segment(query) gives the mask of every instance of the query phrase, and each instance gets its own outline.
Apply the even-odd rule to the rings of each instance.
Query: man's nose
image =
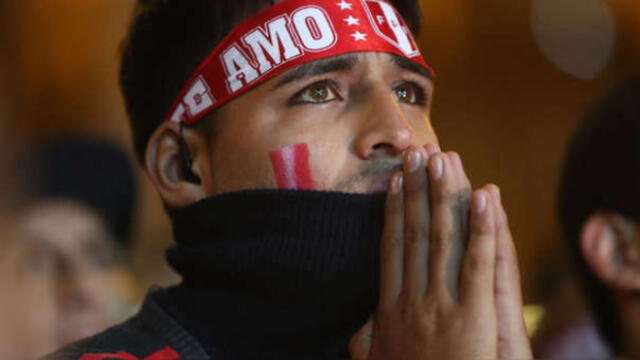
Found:
[[[368,98],[364,105],[367,109],[362,112],[362,117],[360,120],[360,130],[355,142],[355,150],[358,156],[362,158],[369,158],[379,156],[394,156],[399,154],[412,144],[414,134],[414,130],[409,119],[405,115],[398,101],[390,91],[378,91]]]

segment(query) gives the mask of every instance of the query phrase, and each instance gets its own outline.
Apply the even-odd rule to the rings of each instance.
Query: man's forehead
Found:
[[[347,71],[355,68],[359,65],[366,61],[365,53],[353,53],[322,59],[301,65],[284,73],[277,82],[274,88],[280,87],[289,83],[324,74],[341,71]],[[394,54],[383,53],[379,53],[387,62],[396,68],[412,72],[421,76],[428,80],[433,80],[433,75],[430,70],[410,60]]]

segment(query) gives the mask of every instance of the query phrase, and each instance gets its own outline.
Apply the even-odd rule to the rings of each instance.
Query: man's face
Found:
[[[359,193],[385,192],[392,173],[400,169],[402,151],[411,145],[437,144],[437,139],[430,122],[430,110],[433,86],[426,71],[410,61],[390,54],[369,52],[339,56],[301,66],[272,79],[221,108],[214,119],[216,131],[210,146],[208,174],[203,174],[203,185],[207,196],[231,191],[261,188],[301,188]]]

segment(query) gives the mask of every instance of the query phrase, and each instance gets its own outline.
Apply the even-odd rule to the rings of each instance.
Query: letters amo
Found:
[[[234,93],[275,68],[285,63],[301,56],[306,52],[317,52],[324,51],[334,46],[337,41],[337,34],[329,16],[320,6],[306,6],[297,9],[288,16],[284,14],[268,21],[264,25],[251,30],[241,38],[242,45],[250,52],[251,56],[236,42],[229,46],[221,55],[221,62],[225,70],[227,77],[226,85],[229,93]]]

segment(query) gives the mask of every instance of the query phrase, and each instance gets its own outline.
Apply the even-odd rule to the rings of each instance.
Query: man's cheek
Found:
[[[310,152],[307,143],[297,143],[278,150],[274,151],[269,154],[276,182],[278,189],[312,190],[316,189],[311,171],[310,160]]]

